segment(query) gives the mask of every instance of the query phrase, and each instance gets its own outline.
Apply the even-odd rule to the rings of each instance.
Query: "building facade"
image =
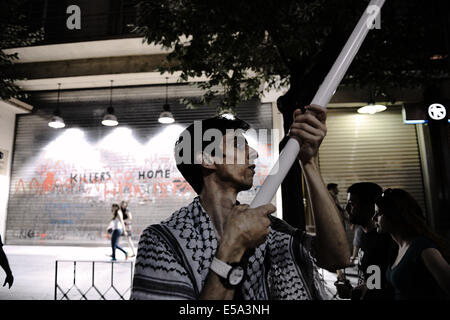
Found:
[[[192,79],[188,82],[180,82],[178,73],[167,75],[157,72],[169,50],[145,43],[130,31],[134,16],[131,1],[35,1],[31,9],[35,18],[34,23],[51,30],[40,45],[8,49],[7,52],[18,52],[17,72],[27,78],[16,83],[31,95],[29,107],[11,107],[11,102],[5,102],[0,110],[5,126],[1,126],[1,148],[8,159],[0,172],[2,186],[0,224],[3,237],[7,244],[43,244],[92,245],[107,244],[105,228],[111,215],[111,204],[127,200],[134,219],[134,241],[148,224],[160,222],[182,205],[189,203],[195,194],[177,170],[172,154],[174,141],[183,128],[195,120],[216,115],[215,105],[187,111],[179,99],[199,97],[201,92],[194,83],[207,78]],[[397,102],[389,104],[386,111],[372,115],[357,114],[357,108],[368,103],[367,91],[340,87],[329,105],[328,134],[320,150],[319,163],[325,183],[339,183],[341,204],[346,202],[346,188],[354,182],[373,181],[384,187],[405,188],[418,200],[430,224],[441,233],[450,235],[450,162],[449,157],[450,131],[447,119],[437,122],[428,119],[428,123],[406,124],[405,110],[410,110],[412,104],[424,111],[431,103],[421,90],[398,88],[396,92]],[[251,124],[256,129],[269,129],[268,139],[257,145],[261,157],[253,188],[241,195],[241,202],[250,202],[270,169],[281,138],[282,118],[276,107],[276,100],[281,93],[274,92],[237,106],[237,115]],[[173,125],[161,125],[157,120],[165,102],[166,93],[176,121]],[[65,10],[74,3],[81,9],[81,29],[71,29],[66,25],[74,12]],[[113,128],[101,126],[101,119],[112,104],[120,125]],[[446,105],[450,99],[450,82],[444,79],[435,100]],[[67,126],[56,130],[47,125],[57,106]],[[314,222],[307,205],[307,228],[314,232]],[[281,197],[279,191],[274,200],[281,213]]]

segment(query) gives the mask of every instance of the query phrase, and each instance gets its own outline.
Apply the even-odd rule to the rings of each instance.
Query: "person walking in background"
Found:
[[[399,249],[395,261],[386,271],[388,281],[395,287],[395,300],[420,299],[448,299],[450,295],[450,252],[447,242],[428,227],[420,206],[414,198],[407,192],[401,189],[386,189],[376,202],[374,219],[376,223],[377,233],[389,233],[397,244]]]
[[[117,261],[115,253],[117,248],[125,254],[125,258],[128,259],[129,257],[128,252],[123,249],[119,244],[119,240],[121,235],[123,234],[127,237],[127,231],[125,230],[125,226],[123,218],[122,213],[118,204],[113,204],[111,210],[113,215],[111,227],[112,231],[111,237],[112,257],[111,261]]]
[[[346,222],[348,219],[348,217],[346,213],[344,208],[340,205],[340,203],[338,199],[339,192],[338,185],[335,183],[330,183],[327,185],[327,189],[335,203],[336,207],[337,207],[340,214],[340,217],[343,224],[345,231],[346,229]]]
[[[3,249],[3,244],[1,238],[1,234],[0,237],[0,264],[1,266],[4,270],[6,274],[6,277],[4,282],[3,287],[8,283],[9,287],[10,289],[13,283],[14,279],[14,278],[11,271],[7,257]]]
[[[132,216],[130,211],[128,208],[128,202],[126,201],[122,201],[120,205],[120,211],[122,212],[124,224],[124,228],[126,232],[126,236],[129,244],[132,251],[132,255],[129,257],[135,257],[136,253],[135,248],[132,241]]]

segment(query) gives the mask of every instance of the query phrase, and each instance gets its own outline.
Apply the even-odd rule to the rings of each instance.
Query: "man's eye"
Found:
[[[245,142],[237,140],[236,138],[234,142],[234,147],[239,149],[240,148],[244,148],[245,146]]]

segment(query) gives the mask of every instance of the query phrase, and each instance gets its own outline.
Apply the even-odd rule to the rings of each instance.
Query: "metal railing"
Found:
[[[54,300],[71,300],[76,299],[83,300],[92,300],[92,296],[96,300],[110,300],[111,294],[117,298],[113,300],[127,300],[126,296],[131,293],[131,288],[133,276],[133,269],[134,265],[133,261],[119,261],[113,262],[109,261],[65,260],[55,260],[55,277]],[[64,288],[58,281],[58,273],[62,273],[60,269],[63,263],[73,263],[73,278],[70,282],[69,288]],[[100,264],[104,264],[109,269],[108,263],[110,265],[109,280],[104,277],[100,281],[96,277],[96,271],[100,270],[95,266]],[[89,275],[85,272],[77,276],[77,267],[79,268],[81,264],[87,264],[91,264],[90,283],[88,280]],[[115,271],[121,267],[119,279],[114,280]],[[130,278],[124,276],[124,271],[128,270],[126,264],[129,264]],[[84,287],[80,284],[81,280],[85,282]],[[57,296],[59,292],[60,297]],[[104,267],[102,271],[106,269]],[[120,287],[118,283],[120,281]]]

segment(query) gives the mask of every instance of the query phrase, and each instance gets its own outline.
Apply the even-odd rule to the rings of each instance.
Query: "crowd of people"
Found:
[[[419,204],[409,193],[401,189],[389,189],[384,190],[377,184],[369,182],[352,184],[347,190],[348,196],[346,208],[348,222],[354,227],[353,252],[351,261],[358,260],[358,283],[357,287],[352,287],[347,279],[340,274],[335,284],[338,295],[342,298],[350,298],[356,300],[389,300],[428,299],[446,299],[449,295],[450,274],[448,262],[449,258],[448,246],[445,240],[430,229],[427,224]],[[368,288],[367,282],[372,278],[374,270],[372,266],[379,268],[379,286],[375,288]]]

